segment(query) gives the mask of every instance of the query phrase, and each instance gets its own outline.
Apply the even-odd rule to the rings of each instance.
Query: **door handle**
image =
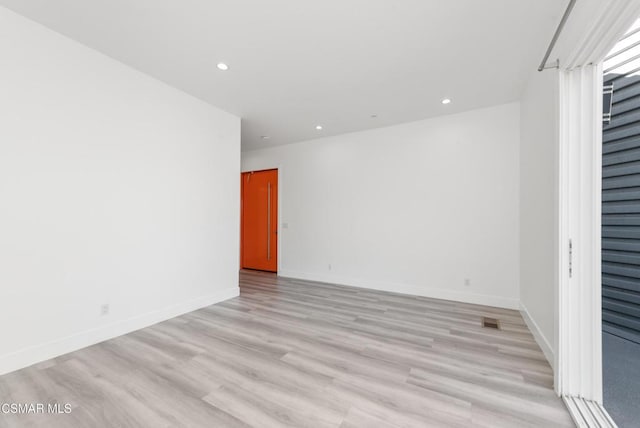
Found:
[[[267,260],[270,260],[271,256],[270,248],[271,236],[271,184],[269,181],[268,186],[268,192],[267,211],[268,209],[267,216]]]

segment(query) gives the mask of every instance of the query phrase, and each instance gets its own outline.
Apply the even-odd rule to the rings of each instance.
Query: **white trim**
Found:
[[[518,310],[520,304],[519,299],[505,297],[471,293],[436,288],[374,280],[352,278],[295,271],[283,270],[279,275],[283,277],[342,285],[396,293],[426,297],[496,307],[501,308]]]
[[[552,347],[540,328],[535,321],[524,304],[520,301],[520,312],[524,321],[531,332],[553,370],[555,371],[555,354]]]
[[[574,422],[578,428],[589,428],[593,427],[604,428],[617,428],[616,424],[602,405],[595,402],[576,397],[564,396],[563,399],[568,410]]]
[[[0,376],[7,373],[96,344],[149,326],[207,306],[239,296],[239,286],[224,289],[210,295],[201,297],[185,302],[172,305],[168,307],[92,329],[52,341],[48,343],[34,346],[0,356]]]
[[[640,0],[600,0],[591,4],[595,5],[596,10],[592,10],[590,14],[593,20],[582,28],[582,36],[575,49],[567,55],[562,68],[569,70],[589,64],[602,62],[611,49],[638,18],[640,14]]]

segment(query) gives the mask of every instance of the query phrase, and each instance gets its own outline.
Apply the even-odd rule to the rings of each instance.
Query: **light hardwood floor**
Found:
[[[276,277],[271,274],[246,271],[241,273],[241,296],[153,326],[1,377],[0,382],[0,402],[72,403],[73,411],[66,415],[0,416],[0,427],[343,427],[368,427],[551,427],[574,426],[561,400],[553,394],[551,369],[517,311]],[[496,331],[481,327],[482,315],[500,319],[502,330]]]

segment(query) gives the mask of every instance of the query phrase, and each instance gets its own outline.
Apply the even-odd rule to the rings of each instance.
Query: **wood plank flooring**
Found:
[[[517,311],[283,278],[271,274],[246,271],[241,273],[241,296],[1,377],[0,382],[0,403],[71,403],[71,414],[0,415],[0,427],[343,427],[555,427],[574,426],[561,400],[552,391],[552,371]],[[481,327],[481,316],[500,319],[501,331]]]

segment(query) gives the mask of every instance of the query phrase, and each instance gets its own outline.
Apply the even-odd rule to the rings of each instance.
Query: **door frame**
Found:
[[[578,426],[586,426],[597,421],[603,426],[615,426],[603,407],[602,362],[601,248],[602,102],[602,63],[607,53],[640,15],[640,2],[636,0],[602,2],[599,15],[595,17],[589,28],[581,29],[584,34],[565,59],[559,70],[559,113],[558,212],[558,274],[556,333],[555,390],[564,400]]]
[[[253,168],[241,168],[240,175],[241,182],[240,195],[240,231],[239,236],[240,242],[239,263],[240,269],[243,269],[243,224],[244,220],[243,209],[243,198],[244,194],[243,189],[244,184],[242,180],[243,174],[250,172],[260,172],[276,170],[277,172],[278,185],[277,198],[277,217],[276,221],[277,229],[277,269],[276,274],[279,275],[281,271],[282,255],[282,228],[280,223],[282,216],[281,212],[282,208],[282,175],[280,166],[275,167]]]

